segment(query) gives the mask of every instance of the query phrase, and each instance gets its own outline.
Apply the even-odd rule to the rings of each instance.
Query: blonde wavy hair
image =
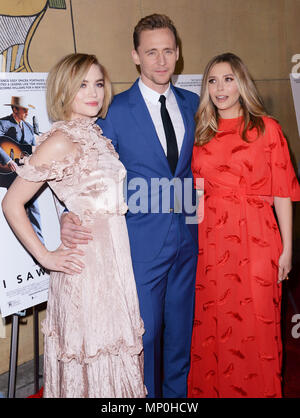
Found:
[[[92,64],[94,64],[98,66],[103,76],[104,82],[104,98],[102,108],[97,116],[101,117],[105,117],[112,99],[112,87],[106,69],[99,62],[95,55],[84,54],[80,53],[73,53],[62,58],[50,71],[48,75],[46,87],[47,87],[46,100],[48,115],[52,121],[69,120],[72,112],[72,104],[86,74],[89,70]]]
[[[244,141],[248,142],[247,135],[248,130],[257,129],[257,137],[265,132],[265,126],[262,117],[267,115],[264,106],[249,72],[245,65],[239,57],[232,53],[225,53],[214,57],[210,60],[205,69],[202,82],[200,104],[195,116],[196,125],[195,136],[195,145],[201,146],[210,141],[218,131],[218,124],[219,116],[217,107],[213,103],[210,97],[208,89],[208,80],[211,70],[215,64],[227,62],[230,65],[238,87],[240,95],[240,101],[244,124],[243,130],[240,135]]]

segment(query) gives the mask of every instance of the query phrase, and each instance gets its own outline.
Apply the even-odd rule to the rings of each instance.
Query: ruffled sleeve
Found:
[[[287,143],[280,126],[275,120],[269,118],[265,120],[266,128],[266,134],[268,137],[268,150],[271,155],[270,162],[271,160],[271,172],[272,196],[283,197],[290,197],[292,201],[300,201],[300,187],[291,161]]]
[[[35,182],[46,181],[61,181],[65,177],[74,174],[74,158],[71,162],[69,157],[62,161],[54,161],[48,165],[44,164],[41,166],[34,166],[30,164],[31,155],[22,159],[20,162],[24,164],[16,168],[17,174],[21,177],[29,181]]]
[[[27,156],[20,160],[21,165],[17,167],[16,171],[19,176],[29,181],[35,182],[46,181],[60,181],[64,178],[69,176],[74,175],[74,170],[76,170],[76,163],[78,162],[79,156],[71,155],[67,156],[61,161],[53,161],[48,164],[44,164],[40,166],[35,166],[30,163],[32,155]],[[48,138],[53,132],[58,130],[62,130],[59,123],[55,123],[51,130],[38,138],[37,144],[38,146]]]

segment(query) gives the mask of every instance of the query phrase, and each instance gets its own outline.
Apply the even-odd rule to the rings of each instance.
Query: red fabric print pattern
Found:
[[[270,117],[264,117],[265,134],[256,139],[256,132],[248,131],[249,142],[243,141],[239,133],[240,118],[219,120],[219,133],[206,145],[194,147],[192,167],[195,178],[204,178],[205,200],[204,220],[199,226],[199,252],[196,285],[195,315],[191,356],[191,368],[188,381],[190,397],[281,397],[281,373],[282,353],[280,325],[281,285],[277,284],[278,262],[282,247],[280,235],[272,208],[273,196],[289,197],[293,200],[300,200],[300,188],[290,160],[287,144],[278,123]]]

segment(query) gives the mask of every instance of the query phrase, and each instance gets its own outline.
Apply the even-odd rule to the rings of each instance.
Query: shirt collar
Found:
[[[157,104],[159,103],[159,99],[161,95],[161,94],[157,92],[145,85],[141,79],[140,77],[138,84],[143,97],[151,103],[153,104]],[[163,94],[166,98],[168,101],[172,95],[172,91],[170,87],[170,82],[169,85],[167,89]]]
[[[15,122],[21,127],[22,127],[23,123],[23,122],[21,119],[19,123],[15,118],[13,114],[12,115],[12,116]]]

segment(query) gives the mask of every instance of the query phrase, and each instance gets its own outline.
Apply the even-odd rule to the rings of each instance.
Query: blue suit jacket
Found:
[[[162,189],[153,187],[153,183],[165,179],[173,180],[173,176],[150,115],[139,88],[137,80],[129,90],[115,96],[105,119],[98,119],[98,123],[106,137],[111,139],[127,171],[127,199],[129,210],[126,217],[133,261],[151,261],[158,255],[163,245],[171,224],[172,216],[177,216],[172,210],[176,204],[176,198],[181,200],[181,207],[186,207],[183,203],[184,197],[183,193],[177,193],[171,186],[169,203],[171,210],[164,211],[162,207]],[[199,99],[197,95],[191,92],[171,86],[181,112],[185,128],[185,134],[176,170],[175,177],[180,179],[179,184],[188,178],[192,187],[191,159],[194,141],[194,115],[198,107]],[[197,225],[187,225],[195,242],[195,251],[198,245],[197,238]],[[142,212],[135,213],[133,202],[134,203],[143,205]],[[186,220],[183,214],[182,219]],[[154,189],[159,192],[153,192]]]

